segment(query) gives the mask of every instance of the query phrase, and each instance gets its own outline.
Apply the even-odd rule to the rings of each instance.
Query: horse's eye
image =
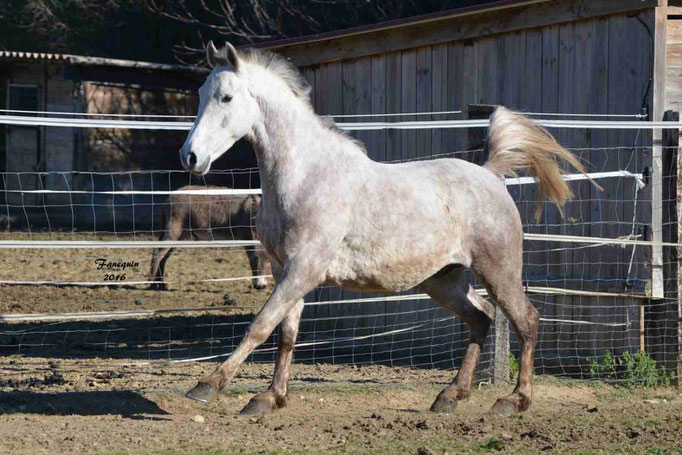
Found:
[[[228,103],[232,100],[232,96],[228,95],[224,95],[222,99],[222,103]]]

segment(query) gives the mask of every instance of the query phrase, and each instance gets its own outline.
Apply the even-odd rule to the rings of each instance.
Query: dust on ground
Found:
[[[529,413],[506,418],[491,416],[487,412],[496,398],[509,392],[512,386],[480,385],[470,400],[461,403],[453,415],[435,415],[427,410],[438,392],[452,379],[452,371],[378,366],[294,365],[288,407],[265,417],[249,417],[236,415],[254,393],[266,389],[272,372],[272,365],[245,364],[227,392],[216,403],[202,404],[183,398],[183,394],[200,377],[215,368],[214,363],[123,365],[118,361],[96,360],[58,360],[45,365],[43,360],[11,356],[3,370],[11,373],[14,383],[0,382],[0,454],[45,453],[179,453],[350,453],[414,454],[497,453],[682,453],[682,397],[676,389],[626,389],[600,384],[596,385],[536,377],[535,402]]]

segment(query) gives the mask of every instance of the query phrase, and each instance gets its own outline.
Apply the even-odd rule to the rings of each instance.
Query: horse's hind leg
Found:
[[[245,249],[249,262],[253,277],[252,282],[253,287],[258,290],[261,290],[267,287],[267,281],[262,275],[266,274],[264,261],[262,260],[261,255],[257,250],[256,247],[248,246]]]
[[[174,248],[167,248],[156,248],[153,251],[149,276],[149,281],[155,282],[148,287],[153,290],[167,290],[167,286],[164,282],[165,266],[168,259]],[[158,240],[164,241],[171,240],[178,240],[183,236],[182,225],[182,221],[171,219],[167,225],[167,229]]]
[[[539,320],[539,314],[527,298],[524,291],[521,276],[521,254],[505,254],[504,248],[499,250],[503,253],[492,260],[488,258],[475,266],[476,273],[485,284],[490,296],[504,313],[513,326],[521,346],[520,363],[517,385],[512,393],[506,397],[499,399],[492,408],[492,412],[499,415],[506,415],[527,410],[532,402],[532,381],[533,365]]]
[[[420,287],[440,305],[457,313],[470,327],[470,343],[460,367],[452,383],[440,393],[432,405],[430,410],[440,413],[452,413],[457,406],[457,402],[470,397],[474,375],[483,345],[485,341],[494,311],[493,306],[479,295],[467,282],[463,267],[458,266],[444,274],[440,273],[426,280]]]
[[[165,262],[171,250],[170,248],[157,248],[153,250],[149,276],[149,281],[154,281],[148,288],[154,290],[165,290],[166,288],[164,281],[163,283],[164,268]]]

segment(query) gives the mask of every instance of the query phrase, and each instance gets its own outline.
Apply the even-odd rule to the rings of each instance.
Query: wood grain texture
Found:
[[[587,0],[583,2],[577,2],[573,0],[555,0],[555,1],[515,7],[503,10],[466,15],[420,24],[403,26],[385,30],[331,39],[282,46],[272,43],[270,48],[288,57],[299,66],[303,66],[409,49],[459,40],[477,38],[490,35],[568,22],[576,20],[650,8],[659,5],[657,0]]]

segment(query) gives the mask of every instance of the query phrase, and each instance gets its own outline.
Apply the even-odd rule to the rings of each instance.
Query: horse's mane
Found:
[[[312,102],[310,97],[311,87],[296,66],[284,57],[264,49],[253,49],[239,50],[239,56],[244,62],[261,67],[282,80],[289,88],[297,98],[303,102],[314,113]],[[366,147],[362,142],[354,138],[347,132],[338,128],[335,123],[332,117],[322,116],[316,116],[325,128],[349,140],[364,153],[366,153]]]
[[[246,49],[239,52],[239,57],[245,62],[262,68],[282,79],[294,94],[298,98],[304,101],[312,108],[310,97],[311,87],[295,66],[290,61],[279,55],[263,49]]]

